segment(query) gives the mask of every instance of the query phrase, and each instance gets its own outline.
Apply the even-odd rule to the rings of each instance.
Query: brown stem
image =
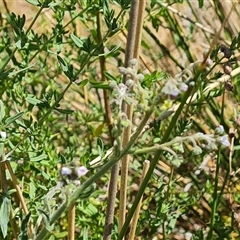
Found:
[[[73,203],[69,206],[68,213],[68,240],[74,240],[75,238],[75,202]]]
[[[12,169],[11,165],[9,161],[4,161],[6,162],[3,162],[8,170],[12,180],[13,185],[16,190],[17,194],[18,197],[22,207],[25,214],[26,216],[29,212],[26,204],[26,202],[22,194],[22,192],[17,180],[17,179]],[[29,236],[31,236],[33,232],[33,226],[31,222],[29,224],[28,232]]]
[[[117,184],[119,172],[119,162],[112,167],[111,172],[109,184],[107,206],[106,212],[105,225],[103,237],[103,240],[110,240],[111,238],[111,234],[113,225],[114,215],[115,203],[117,191]],[[103,90],[104,103],[105,113],[105,119],[108,129],[111,145],[113,145],[114,138],[112,134],[112,115],[109,101],[109,97],[108,90]],[[101,74],[101,81],[105,81],[106,80],[104,72],[105,68],[105,58],[104,56],[100,56],[99,58]],[[100,13],[98,13],[97,16],[97,26],[98,42],[101,43],[102,41],[101,29],[100,18]],[[102,48],[101,52],[104,53],[104,48]]]
[[[112,146],[114,139],[112,133],[112,116],[109,99],[109,94],[108,90],[103,90],[104,102],[105,114],[105,118],[109,133],[111,144]],[[104,70],[105,72],[105,58],[104,56],[100,56],[99,58],[101,75],[101,81],[105,82],[106,78],[105,77]],[[98,43],[100,44],[102,41],[101,27],[100,20],[100,13],[98,13],[97,16],[97,27]],[[104,48],[102,48],[101,51],[102,55],[104,52]]]
[[[128,67],[131,59],[136,58],[134,59],[139,59],[139,51],[140,47],[142,30],[143,14],[145,7],[145,0],[138,1],[140,0],[133,0],[132,3],[130,13],[130,23],[128,32],[127,43],[125,59],[125,66]],[[130,155],[125,155],[122,160],[121,177],[120,193],[119,214],[119,233],[125,221],[126,210],[127,194],[127,186],[128,170]],[[122,111],[125,112],[129,121],[132,122],[134,104],[128,105],[124,102],[123,106]],[[125,128],[123,132],[122,143],[122,147],[126,146],[131,136],[131,125],[130,127]],[[123,82],[126,83],[128,77],[124,76]],[[137,70],[137,66],[136,67]]]

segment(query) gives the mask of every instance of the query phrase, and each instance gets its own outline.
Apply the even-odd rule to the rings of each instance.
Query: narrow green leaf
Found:
[[[106,71],[105,70],[104,74],[108,80],[116,81],[117,83],[117,78],[110,73]]]
[[[29,96],[25,98],[27,102],[28,102],[33,105],[36,105],[42,103],[42,101],[38,99],[31,97],[29,97]]]
[[[61,1],[57,2],[53,2],[48,5],[51,9],[52,8],[61,4],[63,2]]]
[[[30,199],[34,199],[35,198],[36,188],[34,184],[32,183],[34,182],[30,182],[29,187],[29,193]]]
[[[5,115],[5,108],[4,104],[0,99],[0,120],[1,122],[4,117]]]
[[[66,231],[62,231],[64,232],[56,233],[55,236],[57,239],[61,239],[67,237],[68,236],[68,232]],[[55,239],[55,238],[54,237],[54,239]]]
[[[4,148],[4,143],[0,143],[0,156],[4,155],[3,154]]]
[[[79,83],[78,84],[80,87],[84,87],[88,82],[88,80],[86,79],[84,80],[83,80]]]
[[[8,197],[3,197],[3,201],[1,205],[0,212],[0,225],[3,236],[5,238],[7,234],[8,222],[9,222],[10,210],[11,203],[10,199],[6,198]]]
[[[15,121],[19,118],[24,114],[24,112],[20,112],[18,113],[14,116],[7,118],[5,122],[5,126],[4,127],[8,126],[10,124]]]
[[[73,34],[70,35],[70,36],[74,43],[80,48],[84,47],[83,46],[83,41]]]
[[[56,108],[54,109],[61,113],[66,114],[70,114],[74,112],[75,111],[68,109],[64,109]]]
[[[39,1],[37,0],[25,0],[28,2],[33,5],[38,6],[40,6]]]
[[[92,81],[89,81],[91,85],[91,88],[105,89],[109,89],[110,90],[111,89],[108,82],[101,82],[90,80]]]
[[[35,162],[40,161],[47,158],[48,156],[47,155],[43,153],[44,154],[42,154],[38,156],[30,157],[30,161]]]
[[[109,51],[105,53],[97,55],[100,56],[105,56],[115,52],[120,46],[120,44],[114,47]]]
[[[68,70],[68,66],[65,60],[63,59],[59,56],[57,56],[58,61],[63,71],[63,72],[67,72]]]
[[[30,68],[37,64],[39,62],[36,62],[32,64],[25,68],[15,71],[14,71],[10,73],[9,74],[10,78],[11,77],[19,73],[29,69]]]

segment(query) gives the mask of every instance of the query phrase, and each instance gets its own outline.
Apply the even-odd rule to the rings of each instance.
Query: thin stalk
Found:
[[[126,52],[127,52],[125,60],[125,65],[128,66],[131,59],[134,58],[138,60],[141,43],[142,30],[143,24],[143,16],[145,8],[145,0],[140,0],[138,1],[133,1],[132,3],[130,15],[130,24],[129,29],[130,35],[128,32],[127,45]],[[119,232],[122,227],[125,220],[125,216],[127,197],[127,186],[128,170],[130,155],[125,155],[122,160],[121,179],[120,192],[119,215]],[[129,121],[132,122],[134,104],[128,105],[124,104],[123,111],[124,109]],[[124,129],[122,145],[124,147],[128,142],[130,138],[131,134],[131,126]],[[124,81],[125,83],[127,79],[125,77]],[[135,66],[136,70],[137,72],[137,66]],[[135,35],[134,33],[133,29],[135,31]],[[132,51],[133,48],[133,53]]]
[[[170,175],[167,188],[166,194],[165,198],[167,202],[170,196],[171,183],[173,178],[174,168],[172,165],[171,168]],[[166,233],[165,222],[163,222],[162,225],[162,231],[163,239],[165,240],[166,238]]]
[[[211,240],[213,236],[214,225],[215,223],[215,218],[217,210],[219,196],[218,195],[218,182],[219,178],[220,160],[220,148],[218,151],[218,155],[216,169],[215,179],[214,186],[213,201],[211,205],[211,217],[210,224],[209,228],[210,228],[207,238],[207,240]]]
[[[16,177],[12,169],[11,165],[9,161],[5,161],[4,164],[5,162],[6,167],[8,170],[11,177],[14,188],[16,189],[17,195],[22,207],[25,214],[25,215],[29,214],[28,208],[27,207],[26,202],[22,194],[22,192]],[[31,222],[30,221],[29,226],[28,232],[30,236],[32,235],[33,231],[33,226]]]
[[[104,99],[105,117],[106,122],[108,129],[111,145],[113,145],[114,137],[113,139],[112,130],[112,116],[110,104],[109,99],[109,91],[104,89],[103,92]],[[104,57],[103,55],[99,57],[100,68],[101,72],[101,81],[104,82],[106,81],[105,72],[104,74],[106,62],[105,55]],[[101,44],[103,41],[101,31],[100,17],[100,13],[98,13],[97,16],[97,30],[98,40],[98,44]],[[104,54],[104,50],[102,47],[101,52],[103,54]]]
[[[104,232],[103,236],[103,240],[110,240],[111,238],[112,229],[113,225],[114,217],[115,204],[117,191],[117,184],[119,172],[119,162],[118,162],[112,167],[111,171],[108,190],[108,196],[106,214]],[[112,134],[112,116],[109,99],[109,94],[108,90],[103,90],[104,105],[105,111],[105,119],[108,129],[108,130],[110,141],[111,146],[113,146],[114,138]],[[101,74],[101,81],[105,82],[106,78],[104,73],[105,69],[105,56],[101,55],[99,58]],[[97,29],[98,41],[99,45],[103,40],[102,38],[101,29],[100,12],[98,12],[97,17]],[[100,53],[104,53],[104,49],[102,48]]]
[[[139,202],[133,217],[132,225],[130,230],[129,239],[130,240],[134,240],[137,224],[139,216],[140,210],[142,203],[142,196]],[[143,179],[144,179],[149,168],[150,161],[149,160],[145,160],[144,163],[142,175],[141,182],[140,184],[142,184]]]
[[[117,184],[119,172],[119,161],[112,166],[111,173],[108,190],[108,198],[107,203],[108,201],[106,212],[105,225],[104,229],[103,240],[110,240],[113,226],[114,217],[115,203],[117,191]]]
[[[26,216],[29,212],[26,204],[26,202],[22,194],[22,192],[16,177],[14,173],[13,172],[12,168],[9,161],[6,161],[4,162],[10,174],[14,188],[15,188],[20,202],[22,207],[25,214]]]
[[[10,14],[10,12],[8,8],[6,0],[3,0],[3,3],[7,13]]]
[[[6,172],[5,169],[5,162],[1,161],[0,162],[0,188],[1,192],[5,195],[7,194],[7,189],[8,191],[7,186]],[[1,158],[3,158],[2,156]]]
[[[68,240],[74,240],[75,238],[75,202],[74,202],[69,206],[68,213]]]
[[[231,140],[230,143],[229,160],[229,174],[231,177],[232,173],[232,162],[234,150],[234,142],[235,138],[234,136],[229,139]],[[236,130],[234,130],[234,133],[236,133]]]

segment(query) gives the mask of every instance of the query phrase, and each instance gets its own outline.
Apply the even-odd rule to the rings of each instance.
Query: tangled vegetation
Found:
[[[113,0],[37,0],[11,1],[3,0],[0,4],[0,79],[1,83],[0,118],[1,122],[0,137],[0,217],[0,239],[34,239],[103,240],[118,239],[184,239],[189,240],[240,239],[239,228],[240,224],[239,139],[240,114],[238,104],[240,100],[239,78],[240,74],[240,4],[234,1]]]

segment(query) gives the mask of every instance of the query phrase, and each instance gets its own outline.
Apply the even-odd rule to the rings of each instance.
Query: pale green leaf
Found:
[[[47,158],[48,156],[47,155],[43,153],[44,154],[42,154],[38,156],[30,157],[30,161],[35,162],[40,161]]]
[[[5,115],[5,108],[4,104],[0,99],[0,120],[1,122],[4,117]]]
[[[19,118],[24,114],[24,112],[20,112],[15,115],[6,119],[5,124],[5,128],[7,126],[18,119]]]
[[[10,198],[9,200],[6,196],[5,198],[4,196],[3,201],[1,205],[0,212],[0,225],[3,237],[5,238],[7,234],[8,225],[10,213],[10,209],[11,203]]]

